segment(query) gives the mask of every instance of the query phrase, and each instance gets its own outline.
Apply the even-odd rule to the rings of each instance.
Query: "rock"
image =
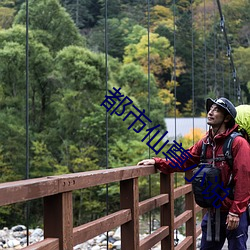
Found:
[[[115,232],[113,231],[109,231],[108,234],[109,237],[113,236]]]
[[[95,239],[91,239],[87,241],[87,244],[92,245],[96,244],[95,243]]]
[[[96,242],[97,243],[101,243],[105,238],[106,240],[106,235],[104,234],[102,234],[100,235],[95,238]]]
[[[81,244],[76,245],[74,248],[72,249],[77,250],[87,249],[87,244],[85,243]]]
[[[43,235],[43,230],[41,228],[37,228],[32,232],[31,236],[34,237],[42,237]]]
[[[121,229],[119,226],[116,230],[108,232],[108,240],[106,233],[101,234],[91,239],[86,242],[79,244],[72,249],[77,250],[107,250],[107,243],[109,250],[121,250]],[[21,225],[13,226],[9,231],[7,227],[1,230],[0,231],[0,250],[4,249],[9,250],[14,250],[21,249],[27,246],[27,239],[26,235],[27,231],[25,227]],[[29,245],[40,241],[44,239],[44,232],[40,227],[35,229],[29,229]],[[160,250],[160,244],[156,244],[151,250]],[[178,231],[179,244],[183,240],[184,236],[182,236]],[[148,234],[141,234],[140,239],[144,238],[148,236]]]
[[[26,236],[23,232],[24,231],[17,231],[13,232],[13,237],[16,238],[22,238]]]
[[[8,247],[11,247],[12,248],[17,246],[21,244],[20,243],[19,241],[15,239],[12,239],[8,241],[7,242]]]
[[[20,245],[19,245],[15,247],[16,250],[24,248]]]
[[[23,245],[27,243],[27,237],[23,237],[20,241],[21,245]]]
[[[115,247],[115,249],[120,250],[121,248],[121,241],[119,240],[113,243],[113,247]]]
[[[14,232],[26,230],[26,227],[23,225],[18,225],[13,227],[10,229]]]
[[[121,239],[121,229],[122,228],[118,227],[113,236],[114,239],[119,240]]]
[[[6,236],[7,234],[6,230],[0,230],[0,238],[2,238]]]
[[[105,240],[101,242],[100,245],[103,246],[107,246],[107,241]]]
[[[109,237],[108,240],[108,242],[113,243],[117,240],[112,237]]]
[[[93,250],[100,250],[101,249],[100,246],[96,245],[97,246],[94,246],[90,249]]]

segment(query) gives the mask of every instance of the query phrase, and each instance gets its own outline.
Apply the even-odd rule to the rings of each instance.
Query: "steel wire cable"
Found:
[[[177,101],[177,93],[176,74],[176,2],[177,1],[173,0],[172,4],[173,4],[173,42],[174,51],[173,58],[173,72],[174,90],[174,111],[175,117],[174,122],[175,138],[175,142],[177,138]],[[175,235],[175,245],[178,245],[178,241],[179,242],[177,229],[176,228]],[[175,175],[175,187],[177,187],[177,183],[178,181],[177,177],[178,177],[176,172]]]
[[[204,7],[203,5],[204,13],[204,31],[203,29],[204,35],[204,89],[205,97],[207,97],[207,50],[206,33],[206,0],[204,0]]]
[[[232,71],[232,75],[234,87],[233,92],[237,95],[238,103],[241,104],[242,104],[241,87],[239,79],[238,81],[237,73],[234,62],[231,47],[228,37],[227,32],[224,15],[223,16],[220,0],[216,0],[219,12],[220,18],[220,23],[221,31],[223,32],[227,47],[227,55],[230,61],[230,67]],[[236,86],[237,84],[237,88]]]
[[[26,129],[26,168],[25,179],[29,179],[29,163],[30,165],[29,158],[29,0],[26,0],[26,33],[25,38],[26,36],[25,55],[25,67],[26,77],[25,75],[26,81],[26,86],[25,109],[26,117],[25,121]],[[30,203],[29,201],[25,203],[25,207],[26,225],[26,235],[27,245],[29,245],[29,225]]]
[[[104,36],[105,56],[105,77],[106,93],[106,97],[108,94],[108,81],[109,77],[108,72],[108,21],[108,0],[105,0],[105,17],[104,28],[105,32]],[[109,151],[108,152],[109,145],[109,132],[108,134],[109,125],[108,112],[106,112],[105,122],[106,126],[106,169],[110,168],[109,167],[109,163],[108,161]],[[106,203],[106,215],[108,215],[109,211],[109,187],[107,183],[106,186],[106,197],[105,195]],[[108,231],[107,234],[107,244],[106,246],[108,250],[108,242],[109,244],[108,237]]]
[[[195,90],[194,71],[194,30],[193,23],[194,17],[193,4],[193,0],[191,2],[191,27],[192,32],[191,36],[192,44],[192,73],[191,77],[192,81],[192,112],[193,120],[192,118],[193,134],[193,145],[194,143],[194,126],[195,110]]]
[[[151,84],[150,77],[150,70],[151,72],[150,63],[150,11],[151,13],[150,6],[150,0],[147,0],[147,31],[148,49],[148,54],[147,52],[148,59],[147,57],[148,65],[148,77],[147,81],[148,85],[148,117],[150,117],[150,97],[151,99],[150,92],[150,82]],[[152,184],[151,175],[148,176],[148,181],[149,197],[151,197],[152,193]],[[149,215],[149,233],[151,233],[152,225],[152,213],[150,210]],[[148,158],[151,158],[150,146],[149,148],[148,146]],[[150,128],[150,122],[148,125],[148,128]],[[150,133],[149,135],[149,141],[150,139]]]

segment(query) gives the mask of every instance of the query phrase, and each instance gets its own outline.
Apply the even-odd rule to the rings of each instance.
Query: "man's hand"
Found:
[[[239,220],[241,219],[237,216],[234,216],[229,214],[228,213],[226,222],[227,226],[227,229],[230,230],[236,229],[239,225]]]
[[[137,163],[137,165],[155,165],[155,160],[153,159],[145,159],[147,160],[143,160]]]

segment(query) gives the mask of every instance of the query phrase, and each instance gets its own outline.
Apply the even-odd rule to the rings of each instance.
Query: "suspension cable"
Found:
[[[106,97],[108,94],[108,81],[109,77],[108,72],[108,22],[107,24],[108,16],[108,0],[105,0],[105,24],[104,22],[105,28],[105,39],[104,37],[105,43],[105,75],[106,93]],[[108,149],[109,143],[108,139],[109,135],[108,130],[109,126],[108,121],[109,123],[108,116],[108,112],[106,112],[106,152],[106,168],[107,170],[109,166],[108,157]],[[109,187],[107,183],[106,185],[106,215],[108,215],[109,209]],[[106,246],[108,250],[108,231],[107,233],[107,244]]]
[[[192,33],[191,31],[192,47],[192,78],[191,76],[192,82],[192,112],[193,120],[192,118],[193,132],[193,145],[195,141],[194,135],[195,137],[194,128],[194,123],[195,111],[195,107],[194,103],[195,99],[195,95],[194,80],[194,30],[193,23],[194,17],[193,4],[193,0],[191,0],[191,27]]]
[[[218,97],[217,94],[217,60],[216,62],[217,56],[217,38],[216,25],[214,23],[214,84],[214,88],[216,95],[216,97]],[[215,11],[215,0],[213,1],[214,7],[214,22],[215,23],[216,18]]]
[[[220,69],[222,80],[221,78],[222,82],[222,96],[225,96],[225,79],[224,72],[225,68],[224,65],[224,61],[222,57],[221,59],[221,52],[223,51],[224,47],[225,46],[223,41],[218,40],[220,47],[219,45],[220,54],[219,52],[220,57],[220,61],[221,61],[220,65]]]
[[[242,103],[241,88],[240,83],[241,82],[237,81],[237,74],[236,69],[234,63],[231,47],[231,46],[228,39],[226,27],[225,23],[225,19],[223,15],[221,6],[220,1],[221,0],[217,0],[217,4],[220,16],[220,23],[221,31],[223,32],[227,47],[227,57],[228,57],[230,61],[230,65],[232,70],[232,73],[234,84],[235,87],[237,83],[237,88],[236,93],[239,105],[240,104]],[[235,92],[235,89],[234,90]]]
[[[174,101],[174,105],[175,123],[175,139],[176,141],[177,128],[176,124],[177,108],[177,101],[176,103],[177,95],[176,77],[176,2],[177,1],[173,0],[173,20],[174,28],[173,37],[174,35],[173,42],[174,50],[173,61],[174,67],[173,72],[174,90],[174,94],[175,98]]]
[[[175,125],[175,141],[177,138],[176,139],[177,131],[177,100],[177,94],[176,77],[176,2],[177,1],[173,0],[173,23],[174,27],[173,38],[173,45],[174,49],[173,60],[174,67],[173,72],[174,90],[174,103]],[[175,232],[176,234],[176,235],[175,242],[176,240],[176,245],[178,245],[178,241],[179,243],[177,228]],[[177,173],[175,173],[175,187],[177,187]]]
[[[29,179],[29,0],[26,0],[26,44],[25,48],[26,64],[26,122],[25,120],[26,126],[26,172],[25,179]],[[27,234],[26,232],[27,245],[29,245],[29,217],[30,203],[28,202],[26,202],[25,210],[26,218],[26,226]]]
[[[206,0],[204,0],[204,89],[205,97],[207,97],[207,52],[206,35]]]
[[[147,0],[147,13],[148,11],[147,18],[147,28],[148,38],[147,36],[148,42],[148,78],[148,117],[150,117],[150,0]],[[152,213],[150,210],[149,215],[149,233],[151,233],[152,221]],[[149,197],[151,197],[152,193],[151,190],[151,175],[148,176],[149,193]],[[150,149],[150,147],[148,147],[148,157],[151,158]],[[150,124],[148,124],[149,129],[150,128]],[[150,136],[149,134],[149,138],[150,140]]]

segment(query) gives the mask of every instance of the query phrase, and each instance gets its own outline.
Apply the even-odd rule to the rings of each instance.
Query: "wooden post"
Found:
[[[169,203],[165,204],[162,206],[160,211],[161,215],[161,226],[168,226],[169,228],[169,234],[166,238],[161,241],[161,249],[164,250],[173,250],[174,248],[174,181],[173,174],[170,174],[166,175],[162,173],[160,175],[160,193],[163,194],[169,194]]]
[[[73,222],[72,199],[72,192],[64,192],[66,193],[55,194],[57,195],[49,196],[44,198],[44,238],[59,238],[59,242],[60,250],[73,250]]]
[[[195,200],[193,194],[193,192],[191,192],[185,195],[185,210],[191,210],[192,212],[192,216],[186,223],[186,236],[192,236],[193,238],[193,242],[189,248],[187,249],[190,250],[195,250],[196,248],[196,208],[195,210],[196,205]],[[192,171],[189,171],[185,173],[185,176],[190,180],[193,174]],[[191,183],[186,181],[186,183]]]
[[[132,220],[126,223],[121,226],[121,249],[138,250],[139,250],[139,197],[138,178],[134,178],[134,179],[125,180],[120,182],[120,203],[121,209],[131,209],[131,212]]]

